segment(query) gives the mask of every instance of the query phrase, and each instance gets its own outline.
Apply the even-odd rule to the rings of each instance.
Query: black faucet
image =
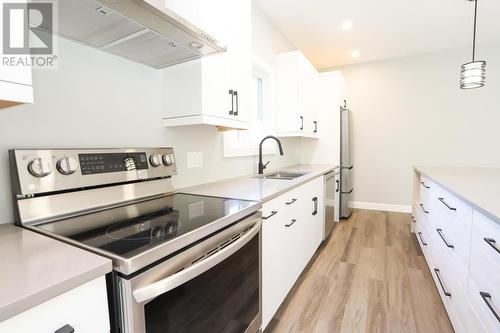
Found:
[[[263,165],[262,158],[262,146],[264,141],[268,139],[274,139],[277,143],[279,148],[280,154],[281,155],[283,156],[284,155],[282,147],[281,142],[277,137],[269,135],[269,136],[264,137],[261,141],[259,145],[259,162],[258,167],[259,171],[258,172],[259,174],[263,174],[263,172],[267,165],[270,161],[269,161],[264,164]]]

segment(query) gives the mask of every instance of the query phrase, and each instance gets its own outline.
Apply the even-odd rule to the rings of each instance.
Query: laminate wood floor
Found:
[[[318,333],[345,332],[412,332],[439,333],[454,332],[452,328],[417,241],[410,232],[409,214],[362,210],[355,210],[350,219],[337,224],[329,239],[323,243],[296,283],[268,326],[265,333],[298,332]]]

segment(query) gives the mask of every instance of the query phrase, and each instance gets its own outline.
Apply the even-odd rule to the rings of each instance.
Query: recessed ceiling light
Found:
[[[347,31],[351,30],[353,26],[353,22],[349,20],[348,20],[341,22],[341,26],[342,30]]]
[[[355,58],[358,57],[359,57],[360,53],[360,51],[358,50],[354,50],[351,52],[351,56]]]

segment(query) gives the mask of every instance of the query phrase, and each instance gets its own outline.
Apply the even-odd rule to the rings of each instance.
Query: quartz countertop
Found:
[[[0,322],[5,320],[98,277],[112,271],[112,261],[105,258],[34,232],[11,224],[0,225],[0,263],[1,267],[0,282]]]
[[[187,188],[180,189],[176,192],[183,193],[223,197],[264,202],[268,201],[280,195],[313,179],[321,176],[331,171],[337,167],[336,165],[322,164],[301,164],[297,165],[266,172],[266,174],[277,172],[287,172],[306,173],[306,174],[292,180],[281,180],[265,179],[256,175],[252,175],[234,178]]]
[[[428,177],[462,199],[479,212],[500,224],[500,168],[484,168],[462,167],[437,167],[417,166],[413,168],[418,172]]]

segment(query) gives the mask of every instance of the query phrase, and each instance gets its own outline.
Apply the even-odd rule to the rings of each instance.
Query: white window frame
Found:
[[[274,134],[276,117],[274,110],[274,72],[272,66],[265,61],[259,58],[254,56],[252,62],[252,75],[262,79],[262,108],[263,116],[262,123],[258,122],[256,116],[252,114],[249,116],[250,125],[248,130],[241,130],[227,131],[223,133],[223,157],[258,156],[258,146],[260,139],[267,135]],[[263,146],[263,154],[268,155],[277,154],[278,152],[275,142],[266,141]],[[248,141],[248,135],[253,137]],[[254,111],[253,105],[251,110]]]

